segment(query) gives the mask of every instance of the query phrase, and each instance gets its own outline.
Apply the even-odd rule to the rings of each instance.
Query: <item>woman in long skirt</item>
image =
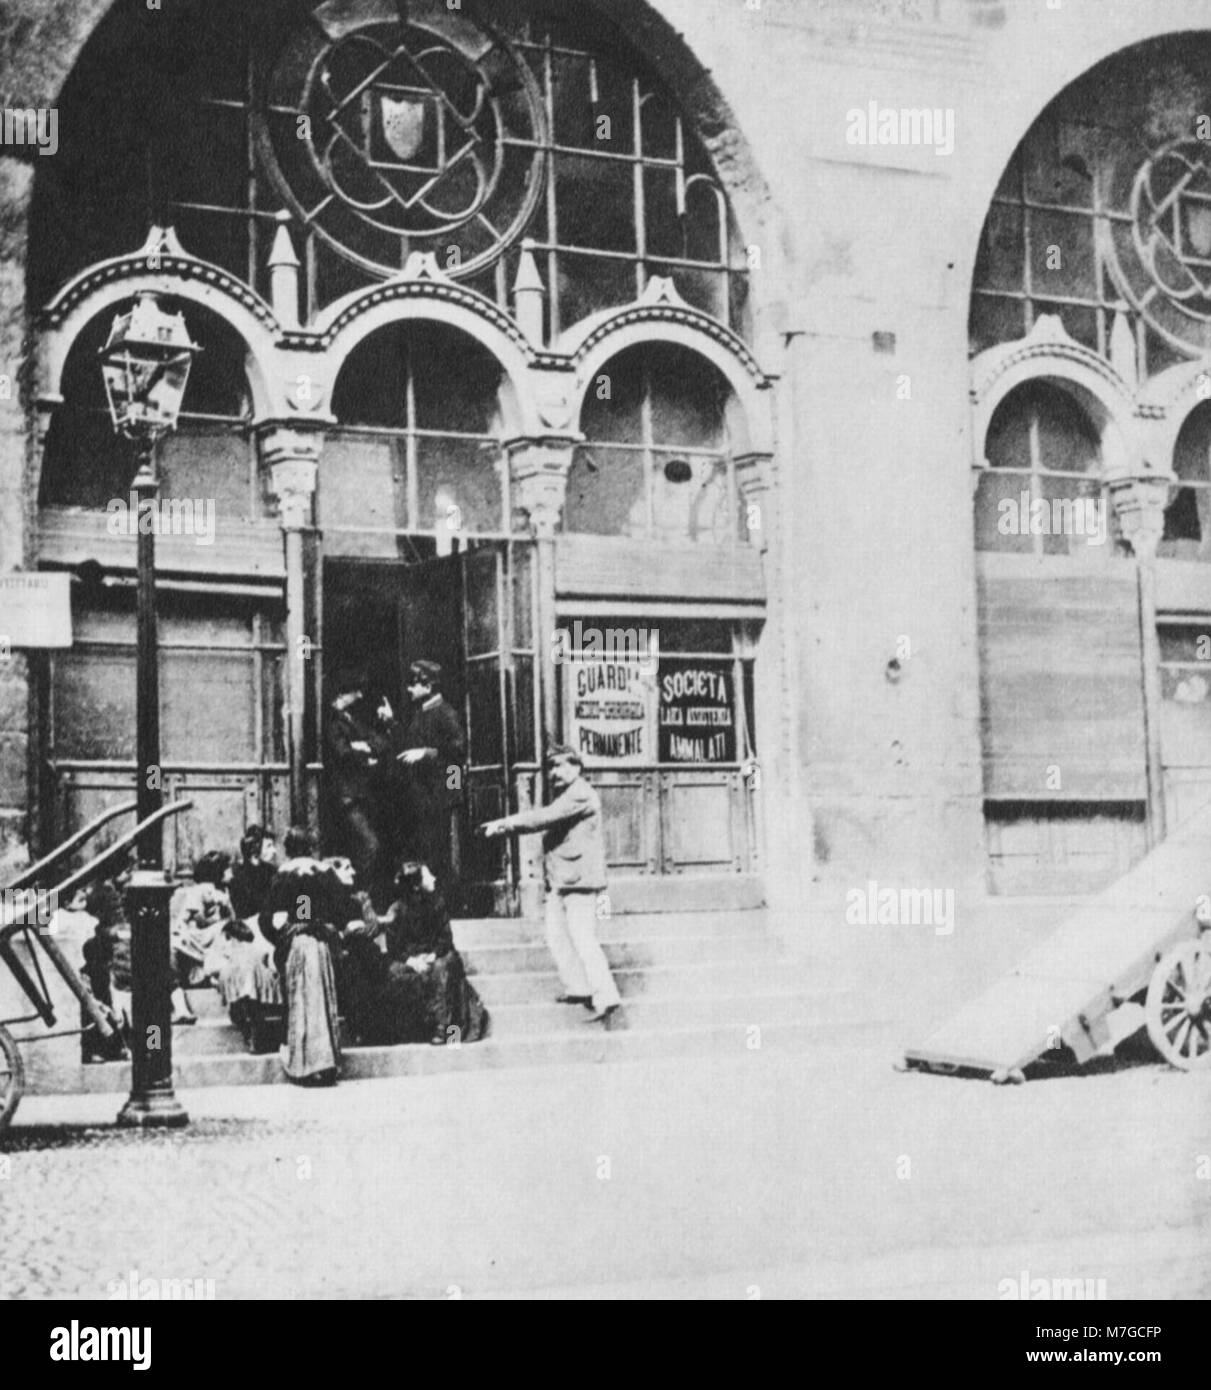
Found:
[[[334,1084],[338,1077],[341,1058],[337,1025],[338,1015],[336,989],[331,953],[328,944],[310,933],[300,932],[294,936],[286,961],[287,1055],[284,1065],[287,1077],[300,1084]]]
[[[338,1031],[338,1009],[331,950],[339,929],[359,914],[346,888],[332,868],[314,858],[307,832],[294,827],[285,836],[286,857],[268,891],[260,917],[261,931],[274,946],[276,964],[282,982],[287,1018],[287,1041],[284,1068],[290,1081],[304,1085],[335,1085],[341,1062]]]

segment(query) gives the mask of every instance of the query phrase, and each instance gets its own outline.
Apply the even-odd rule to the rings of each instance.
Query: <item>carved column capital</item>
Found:
[[[324,436],[320,430],[278,425],[272,422],[257,431],[261,466],[269,473],[270,487],[277,501],[283,530],[297,530],[309,524]]]
[[[1112,504],[1119,521],[1122,536],[1138,560],[1153,561],[1164,530],[1164,513],[1169,501],[1172,487],[1178,480],[1171,470],[1156,469],[1145,460],[1138,471],[1111,474],[1106,480]]]
[[[569,436],[521,437],[504,443],[509,459],[512,505],[515,512],[522,514],[536,538],[546,539],[554,536],[558,528],[566,498],[567,482],[577,439]]]
[[[767,549],[767,519],[771,497],[774,489],[773,456],[769,453],[754,452],[736,457],[734,463],[737,489],[739,493],[745,532],[750,542],[762,550]]]

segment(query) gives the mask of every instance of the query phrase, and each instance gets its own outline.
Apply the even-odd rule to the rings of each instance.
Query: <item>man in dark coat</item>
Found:
[[[336,693],[329,710],[326,728],[330,785],[345,830],[348,852],[358,879],[374,901],[381,903],[388,898],[392,876],[381,819],[381,798],[386,764],[390,759],[391,745],[365,695],[366,680],[362,672],[341,672],[335,683]]]
[[[453,849],[454,822],[461,802],[465,740],[459,718],[441,693],[442,669],[437,663],[418,659],[411,667],[407,686],[411,708],[402,726],[396,725],[392,732],[392,746],[401,775],[398,782],[400,800],[401,848],[406,857],[430,866],[445,904],[457,907],[458,889]]]

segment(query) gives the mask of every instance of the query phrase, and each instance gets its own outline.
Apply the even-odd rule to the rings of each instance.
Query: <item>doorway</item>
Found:
[[[474,834],[476,825],[516,808],[523,782],[526,799],[532,796],[537,777],[538,726],[532,543],[520,541],[474,543],[455,554],[412,561],[333,557],[323,561],[322,598],[323,668],[329,673],[353,666],[366,671],[374,706],[385,695],[399,719],[407,716],[406,676],[412,661],[433,660],[443,668],[443,694],[460,718],[467,748],[455,826],[454,856],[462,886],[461,916],[514,915],[519,909],[519,867],[516,842],[508,837],[485,842]],[[325,784],[320,838],[330,852],[343,853],[340,819]],[[324,710],[331,692],[321,691]]]

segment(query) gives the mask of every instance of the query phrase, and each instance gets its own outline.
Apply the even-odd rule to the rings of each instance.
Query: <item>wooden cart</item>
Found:
[[[1023,1068],[1054,1057],[1085,1063],[1146,1025],[1150,1040],[1164,1059],[1182,1070],[1211,1067],[1211,932],[1203,924],[1211,919],[1211,806],[1207,806],[1181,825],[1116,882],[1077,906],[1070,916],[1012,970],[966,1004],[954,1017],[905,1054],[906,1067],[949,1074],[986,1075],[999,1082],[1023,1080]],[[952,942],[958,941],[963,925],[960,916]]]
[[[19,1045],[95,1030],[102,1037],[113,1036],[116,1022],[107,1008],[95,999],[88,986],[63,953],[46,923],[39,920],[37,904],[67,901],[80,887],[125,867],[142,833],[191,807],[191,801],[177,801],[163,807],[64,879],[54,881],[63,864],[112,821],[136,811],[135,801],[111,808],[7,885],[0,911],[0,964],[9,970],[34,1012],[0,1019],[0,1131],[6,1127],[15,1113],[24,1091],[24,1068]],[[44,965],[44,961],[58,974],[81,1005],[85,1021],[78,1027],[60,1028]],[[16,1036],[9,1030],[40,1023],[45,1031]]]

